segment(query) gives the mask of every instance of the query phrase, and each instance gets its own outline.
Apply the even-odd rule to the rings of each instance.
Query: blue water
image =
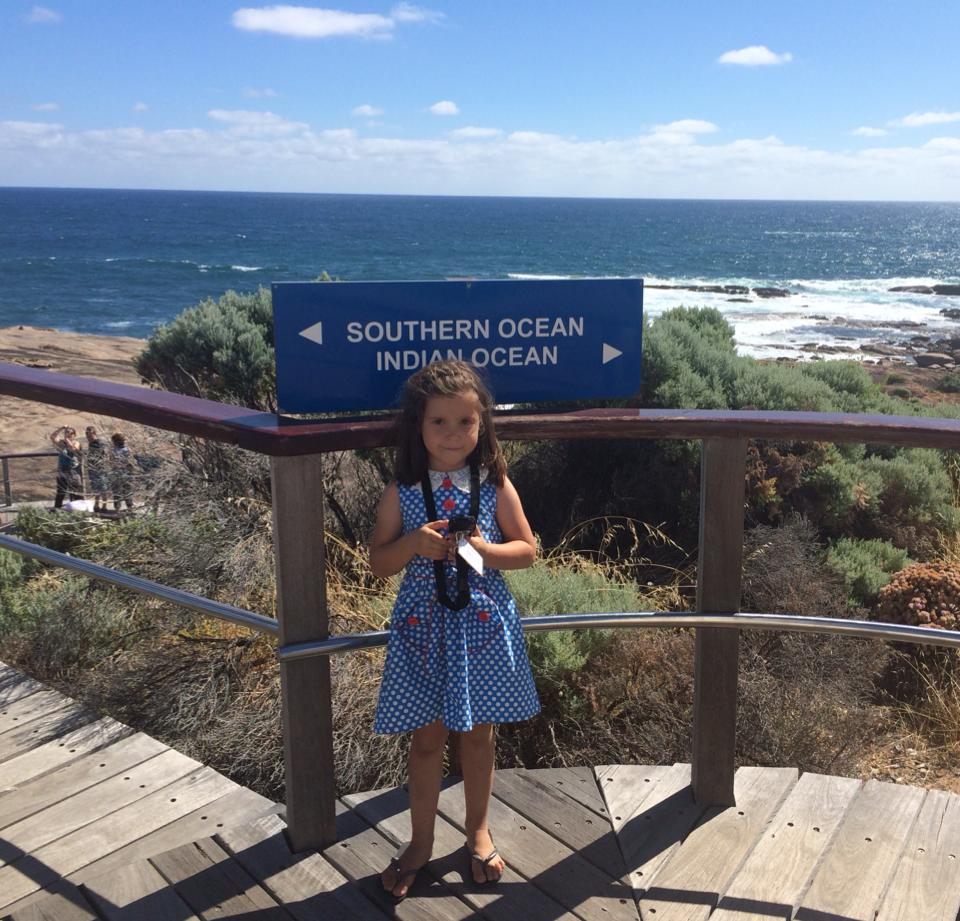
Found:
[[[654,313],[678,302],[716,305],[728,314],[747,349],[762,354],[765,343],[795,342],[816,334],[820,316],[889,325],[905,318],[936,327],[941,306],[960,306],[960,298],[890,293],[895,284],[960,283],[960,204],[478,198],[35,189],[0,189],[0,325],[29,324],[83,332],[145,336],[188,306],[229,289],[248,291],[273,281],[313,279],[325,271],[344,280],[598,276],[640,276],[655,284],[736,284],[785,287],[790,298],[738,302],[722,295],[648,289],[645,304]],[[820,340],[837,338],[824,327]]]

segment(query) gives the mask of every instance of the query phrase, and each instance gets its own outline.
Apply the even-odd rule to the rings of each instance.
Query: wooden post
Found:
[[[4,457],[2,460],[2,477],[4,497],[4,503],[7,507],[12,505],[12,496],[9,472],[9,467],[8,458]]]
[[[740,606],[744,516],[744,487],[747,440],[740,438],[709,438],[702,442],[697,610],[702,613],[735,613]],[[692,782],[694,797],[701,805],[734,806],[734,785],[739,631],[719,628],[699,628],[696,635],[692,756]]]
[[[284,743],[286,801],[289,845],[294,852],[328,846],[336,840],[332,709],[329,659],[322,655],[280,665]],[[329,634],[325,586],[323,488],[320,455],[310,455],[285,458],[271,458],[273,527],[280,645],[323,639]]]

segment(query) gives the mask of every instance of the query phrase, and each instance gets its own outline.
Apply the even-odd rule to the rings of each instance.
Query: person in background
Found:
[[[105,511],[107,507],[107,446],[101,441],[96,429],[92,425],[88,425],[86,430],[87,442],[87,486],[93,494],[93,512]]]
[[[122,502],[126,504],[128,511],[133,509],[133,458],[129,448],[125,445],[125,437],[122,432],[117,431],[112,434],[111,438],[112,446],[110,458],[110,479],[113,496],[114,509],[119,510]]]
[[[65,496],[69,496],[70,501],[83,499],[82,449],[74,428],[62,425],[49,436],[58,453],[55,502],[53,507],[57,509],[62,508]]]

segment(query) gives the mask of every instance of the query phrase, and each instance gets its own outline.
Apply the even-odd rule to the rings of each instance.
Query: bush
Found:
[[[271,295],[269,289],[261,288],[251,295],[228,291],[217,300],[208,299],[178,315],[173,321],[160,327],[150,336],[146,349],[135,361],[135,367],[144,380],[168,390],[272,412],[276,411],[275,377]]]
[[[848,595],[855,604],[867,605],[872,604],[881,588],[889,582],[892,575],[913,562],[904,550],[895,547],[886,540],[860,540],[842,537],[830,546],[826,559],[827,566],[843,580]]]
[[[880,590],[876,610],[879,618],[890,622],[933,627],[941,629],[959,629],[958,616],[960,612],[960,567],[942,562],[915,564],[896,574],[890,583]]]
[[[936,388],[942,392],[951,393],[955,393],[960,392],[960,371],[956,370],[952,370],[943,375],[936,383]]]

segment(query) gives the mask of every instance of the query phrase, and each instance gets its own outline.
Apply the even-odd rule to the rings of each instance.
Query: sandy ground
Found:
[[[49,328],[18,326],[0,329],[0,360],[74,375],[138,385],[142,382],[132,366],[132,360],[144,347],[145,341],[129,337],[99,336],[60,332]],[[123,422],[54,406],[0,395],[0,454],[53,450],[49,440],[50,432],[62,425],[71,425],[82,435],[85,426],[92,424],[108,435],[116,428],[124,428]],[[55,458],[10,460],[9,465],[14,500],[39,499],[52,494],[55,472]]]

